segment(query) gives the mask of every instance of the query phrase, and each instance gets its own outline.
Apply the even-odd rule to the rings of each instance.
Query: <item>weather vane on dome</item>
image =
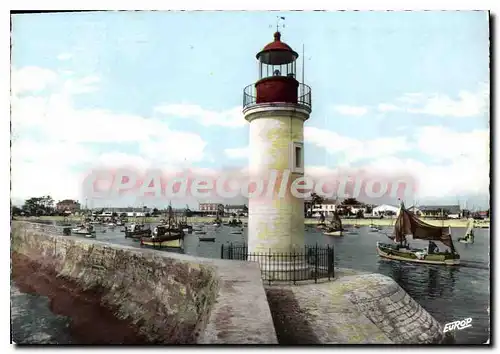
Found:
[[[280,16],[276,16],[277,18],[276,27],[276,31],[279,32],[280,24],[281,19],[282,20],[285,20],[285,17]],[[284,28],[285,28],[285,24],[283,24],[285,23],[281,24],[281,27]],[[269,27],[271,28],[272,26],[270,25]]]

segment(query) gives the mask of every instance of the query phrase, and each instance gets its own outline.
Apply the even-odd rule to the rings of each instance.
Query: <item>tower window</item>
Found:
[[[295,168],[302,168],[302,148],[299,146],[295,146]]]
[[[292,142],[291,145],[289,152],[290,151],[290,166],[292,170],[291,172],[294,173],[304,173],[304,160],[303,143],[301,142]]]

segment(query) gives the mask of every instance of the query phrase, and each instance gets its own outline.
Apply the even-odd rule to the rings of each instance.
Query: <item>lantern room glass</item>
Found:
[[[296,78],[296,57],[291,62],[285,63],[280,63],[279,61],[267,60],[264,63],[263,56],[259,58],[259,79],[276,76],[280,76],[287,77]],[[273,53],[269,53],[269,56],[273,57]]]

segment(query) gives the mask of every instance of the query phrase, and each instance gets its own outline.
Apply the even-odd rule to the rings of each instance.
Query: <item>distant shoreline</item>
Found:
[[[373,219],[342,219],[342,223],[345,225],[354,225],[367,226],[371,224],[378,226],[393,226],[396,219],[383,219],[375,218]],[[467,219],[430,220],[428,219],[422,219],[427,223],[435,226],[454,227],[467,227]],[[65,217],[59,216],[42,216],[40,217],[16,217],[16,220],[37,221],[35,220],[46,221],[63,221]],[[128,220],[133,221],[151,223],[159,222],[165,216],[161,216],[157,217],[149,217],[145,218],[139,217],[129,217]],[[205,217],[196,216],[188,218],[188,223],[200,223],[209,222],[215,219],[215,217]],[[318,218],[310,219],[306,218],[304,223],[307,225],[315,225],[319,223]],[[480,221],[476,221],[476,223],[485,226],[490,227],[490,220],[484,220]],[[72,222],[77,222],[81,220],[81,217],[72,216],[67,218]],[[232,217],[222,217],[223,222],[229,221]],[[240,220],[245,222],[249,219],[245,217],[241,217]],[[329,219],[325,221],[328,223]]]

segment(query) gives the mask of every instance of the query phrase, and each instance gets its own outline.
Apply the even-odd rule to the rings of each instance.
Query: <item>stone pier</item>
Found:
[[[38,265],[33,272],[49,269],[60,279],[67,279],[78,286],[73,291],[98,290],[100,307],[120,319],[127,319],[138,333],[151,343],[164,344],[279,344],[415,344],[442,343],[445,339],[442,326],[392,279],[383,275],[364,273],[347,269],[336,269],[334,279],[320,283],[301,283],[295,286],[273,285],[264,287],[258,263],[204,258],[106,243],[95,240],[58,235],[53,228],[26,222],[13,222],[11,236],[13,252],[29,258]],[[110,339],[110,343],[120,343],[119,338]],[[90,337],[84,344],[93,344]]]

